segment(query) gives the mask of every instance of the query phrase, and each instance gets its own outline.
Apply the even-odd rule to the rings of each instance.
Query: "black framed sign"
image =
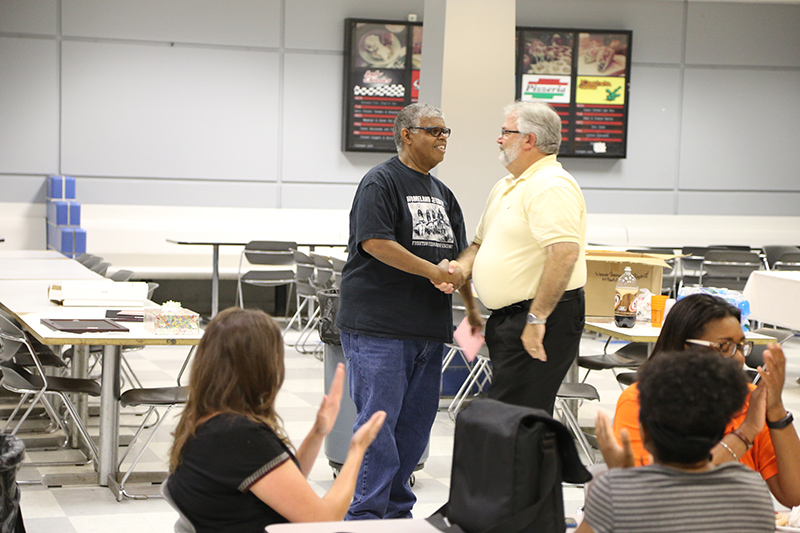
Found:
[[[418,100],[422,42],[422,23],[358,19],[345,19],[345,37],[343,151],[396,152],[393,138],[393,122],[398,112],[405,106]]]
[[[551,104],[562,118],[562,144],[559,155],[566,156],[604,158],[625,158],[627,151],[628,110],[630,81],[632,32],[624,30],[592,30],[518,27],[517,32],[517,75],[516,98],[525,101],[541,101]]]

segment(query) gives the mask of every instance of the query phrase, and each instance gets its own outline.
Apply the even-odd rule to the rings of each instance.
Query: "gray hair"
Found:
[[[395,144],[398,152],[401,152],[403,148],[403,141],[401,135],[402,130],[420,126],[421,118],[439,118],[444,119],[443,111],[431,105],[422,103],[414,103],[403,108],[397,115],[395,119],[393,132]]]
[[[517,101],[505,108],[506,117],[513,114],[517,116],[517,129],[524,134],[533,133],[536,137],[535,145],[542,154],[558,154],[562,138],[561,131],[562,123],[560,117],[550,105],[539,102],[529,102]]]

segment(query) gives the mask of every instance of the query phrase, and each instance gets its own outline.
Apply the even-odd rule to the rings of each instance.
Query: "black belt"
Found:
[[[492,314],[496,314],[500,316],[516,314],[522,312],[528,312],[533,301],[533,299],[529,299],[521,302],[514,303],[499,309],[491,310]],[[582,287],[564,292],[559,302],[560,303],[577,299],[584,296],[584,291],[583,286]]]

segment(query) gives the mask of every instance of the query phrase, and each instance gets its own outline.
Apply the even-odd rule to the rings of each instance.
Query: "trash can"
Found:
[[[0,533],[25,533],[19,505],[20,493],[16,478],[17,473],[21,465],[25,449],[23,441],[12,435],[0,434]]]
[[[338,363],[347,364],[340,341],[339,330],[336,326],[336,318],[339,302],[339,296],[337,288],[317,292],[320,309],[319,335],[323,343],[324,383],[324,390],[327,394],[333,380]],[[333,427],[324,440],[324,453],[336,477],[346,458],[353,432],[353,427],[357,417],[356,408],[349,394],[349,378],[346,373],[345,377],[344,390],[338,415]],[[429,454],[429,443],[415,469],[415,471],[421,470]],[[415,480],[413,474],[409,481],[412,487]]]

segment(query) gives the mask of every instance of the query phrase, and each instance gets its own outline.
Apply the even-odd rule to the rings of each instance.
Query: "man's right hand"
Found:
[[[440,279],[430,279],[435,287],[447,294],[451,294],[460,288],[466,282],[463,272],[463,268],[456,260],[450,261],[444,260],[436,266],[444,270]]]

